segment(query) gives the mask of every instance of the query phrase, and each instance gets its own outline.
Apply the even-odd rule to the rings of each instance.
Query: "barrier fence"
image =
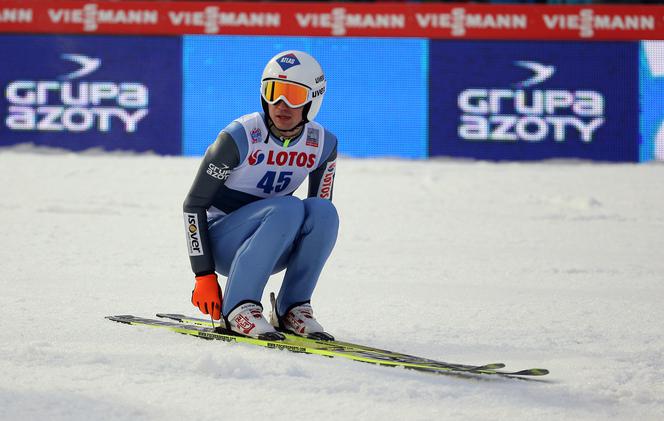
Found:
[[[24,1],[0,1],[0,117],[0,146],[26,142],[78,150],[99,147],[110,150],[154,151],[163,154],[200,155],[225,125],[242,114],[260,110],[259,79],[267,59],[284,49],[299,49],[315,55],[327,73],[328,88],[318,120],[340,137],[340,153],[357,157],[386,156],[417,158],[444,156],[499,160],[532,160],[554,158],[576,158],[609,161],[664,161],[664,6],[536,6],[447,4],[267,3]]]

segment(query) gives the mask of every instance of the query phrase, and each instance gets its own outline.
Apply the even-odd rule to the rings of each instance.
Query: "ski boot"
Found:
[[[253,302],[245,302],[233,309],[225,320],[227,328],[233,332],[242,336],[246,336],[262,340],[272,341],[285,339],[284,335],[276,330],[263,316],[262,311],[263,309],[261,305]]]
[[[270,322],[273,326],[282,331],[315,340],[333,341],[335,337],[324,331],[323,327],[318,323],[313,314],[313,310],[311,306],[308,302],[293,306],[286,312],[285,316],[278,316],[276,308],[276,299],[274,293],[270,293],[270,298],[272,309],[270,316]]]

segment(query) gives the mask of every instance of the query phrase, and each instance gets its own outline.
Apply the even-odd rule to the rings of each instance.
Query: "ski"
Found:
[[[501,363],[494,363],[477,366],[458,364],[453,364],[415,356],[347,342],[337,341],[322,341],[299,336],[282,331],[290,341],[306,344],[323,344],[333,346],[338,350],[344,352],[348,352],[353,351],[362,353],[367,356],[372,356],[377,354],[382,358],[389,357],[400,361],[419,364],[434,368],[448,368],[452,367],[464,370],[475,370],[479,369],[492,370],[500,369],[506,366]],[[186,316],[181,314],[167,313],[156,313],[157,317],[173,320],[177,321],[181,323],[209,327],[213,327],[211,320],[200,318]]]
[[[343,358],[386,366],[399,366],[411,369],[441,374],[472,374],[505,376],[510,377],[533,376],[540,376],[548,374],[548,370],[542,369],[531,369],[512,372],[498,371],[504,364],[490,364],[477,366],[456,364],[452,364],[363,346],[336,341],[320,341],[299,337],[295,335],[288,335],[285,341],[270,341],[240,336],[220,328],[211,328],[211,322],[205,321],[209,325],[204,325],[201,318],[196,321],[182,316],[183,322],[173,317],[181,315],[168,315],[169,320],[150,319],[128,315],[106,316],[110,320],[127,324],[161,328],[179,333],[207,339],[221,340],[227,342],[244,343],[272,349],[283,349],[293,352]]]

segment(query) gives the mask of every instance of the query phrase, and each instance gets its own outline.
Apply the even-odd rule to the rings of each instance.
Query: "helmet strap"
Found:
[[[306,122],[302,121],[296,125],[291,129],[286,131],[278,129],[274,123],[269,117],[269,115],[266,115],[267,124],[268,128],[272,134],[279,138],[283,141],[297,137],[302,131],[302,129]]]

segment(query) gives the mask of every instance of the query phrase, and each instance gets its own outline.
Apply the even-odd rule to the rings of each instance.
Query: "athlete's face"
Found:
[[[293,108],[289,107],[284,101],[279,101],[275,104],[268,104],[268,108],[269,116],[279,131],[289,131],[295,128],[295,126],[302,121],[303,109],[305,107]]]

